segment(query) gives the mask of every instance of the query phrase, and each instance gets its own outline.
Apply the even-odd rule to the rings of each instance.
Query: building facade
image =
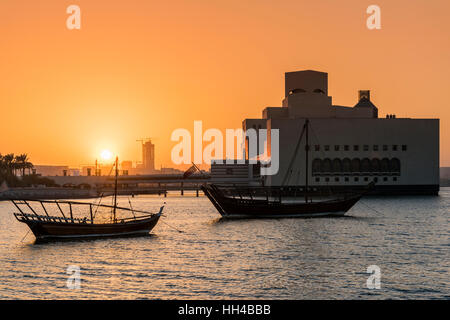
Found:
[[[242,161],[233,160],[232,163],[224,161],[213,160],[211,164],[211,170],[210,174],[211,178],[211,182],[217,184],[224,184],[245,185],[256,186],[261,184],[260,163],[250,163],[248,160]]]
[[[142,150],[143,168],[145,173],[152,173],[155,169],[155,145],[149,140],[147,141],[143,142],[142,146]]]
[[[339,188],[352,188],[365,186],[373,180],[376,185],[375,193],[384,194],[437,194],[439,190],[439,119],[422,119],[398,118],[394,115],[388,115],[384,118],[378,118],[378,108],[371,102],[370,91],[366,90],[359,91],[357,103],[353,107],[333,105],[331,96],[328,96],[328,73],[308,70],[304,71],[290,72],[285,74],[285,96],[281,107],[269,107],[263,110],[261,119],[244,119],[243,124],[243,131],[252,128],[256,130],[266,129],[269,142],[272,129],[279,129],[279,169],[278,174],[264,177],[264,184],[273,186],[288,185],[305,185],[306,180],[305,169],[306,165],[305,138],[299,138],[306,119],[310,121],[309,134],[308,179],[309,185],[321,188],[331,186]],[[248,142],[246,148],[246,156],[248,160]],[[270,156],[270,142],[267,147]]]

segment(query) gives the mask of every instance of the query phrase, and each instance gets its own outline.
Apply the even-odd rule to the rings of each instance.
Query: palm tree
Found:
[[[32,170],[34,167],[34,165],[30,162],[26,161],[28,162],[25,162],[25,168],[28,169],[28,174],[31,174]]]
[[[17,155],[18,156],[14,156],[14,159],[12,164],[12,168],[14,176],[17,176],[17,171],[19,171],[19,173],[22,169],[22,161],[21,156]]]
[[[0,152],[0,182],[4,179],[5,173],[5,167],[6,169],[4,162],[3,156]]]
[[[3,157],[4,164],[5,166],[6,176],[13,176],[14,174],[14,158],[15,160],[14,154],[10,153],[12,154],[8,154]]]
[[[2,156],[0,154],[0,181],[5,181],[9,184],[14,184],[16,181],[16,176],[15,178],[14,173],[15,159],[14,154],[9,154]]]
[[[21,170],[22,172],[22,177],[25,176],[25,169],[29,168],[31,164],[31,168],[32,166],[32,165],[28,160],[28,155],[26,154],[22,154],[15,157],[16,166],[15,166],[17,170]]]
[[[0,153],[0,184],[4,181],[11,185],[16,185],[19,183],[16,175],[17,171],[21,171],[22,179],[25,175],[26,169],[30,170],[33,168],[33,164],[28,161],[28,154],[22,154],[15,157],[13,153],[2,156]]]

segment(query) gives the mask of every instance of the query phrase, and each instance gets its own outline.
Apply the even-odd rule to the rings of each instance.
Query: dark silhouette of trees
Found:
[[[27,154],[22,154],[16,156],[12,153],[4,155],[0,154],[0,184],[6,181],[7,184],[11,186],[16,186],[20,185],[20,181],[18,178],[18,174],[22,175],[22,181],[26,174],[26,170],[28,170],[28,174],[30,174],[30,170],[33,168],[33,164],[30,162]]]

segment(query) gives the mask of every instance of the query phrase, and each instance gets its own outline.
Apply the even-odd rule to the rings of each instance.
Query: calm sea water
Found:
[[[442,188],[439,197],[415,197],[365,198],[342,218],[295,219],[224,221],[205,197],[172,195],[166,198],[151,196],[140,196],[133,199],[134,208],[156,210],[166,200],[166,217],[162,218],[149,237],[40,244],[33,244],[34,238],[30,232],[22,241],[29,227],[16,221],[12,214],[13,206],[0,201],[0,299],[7,299],[344,299],[424,299],[429,298],[450,299],[450,188]],[[381,289],[369,290],[366,285],[367,269],[371,265],[377,265],[381,270]],[[68,289],[66,269],[71,264],[81,268],[81,289]],[[123,205],[129,202],[127,198],[119,198]],[[179,232],[171,227],[184,230]]]

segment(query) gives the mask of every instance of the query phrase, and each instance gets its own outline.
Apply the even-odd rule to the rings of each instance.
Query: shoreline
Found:
[[[39,187],[35,188],[31,187],[26,187],[22,188],[11,188],[0,193],[0,201],[6,201],[12,199],[27,199],[31,200],[40,199],[44,200],[57,199],[74,199],[95,198],[99,196],[99,194],[97,191],[88,189],[73,189],[58,187],[47,187],[43,188]]]

